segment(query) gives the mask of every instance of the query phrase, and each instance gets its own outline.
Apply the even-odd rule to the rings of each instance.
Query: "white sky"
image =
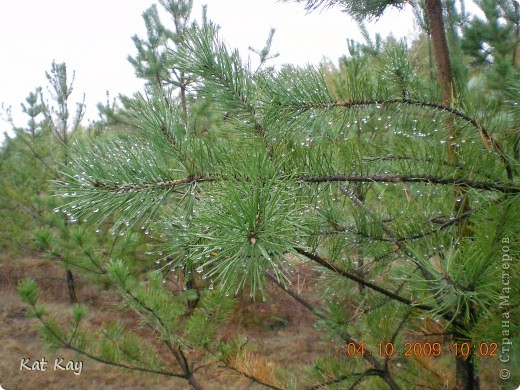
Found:
[[[86,96],[87,110],[86,119],[95,119],[97,115],[96,103],[106,101],[106,90],[114,97],[121,93],[129,95],[141,88],[142,82],[135,78],[132,66],[127,62],[127,55],[136,53],[131,38],[134,34],[145,36],[145,29],[141,13],[155,2],[151,0],[11,0],[3,0],[0,15],[0,103],[11,106],[17,125],[25,125],[26,117],[20,114],[20,104],[38,86],[46,87],[45,71],[49,71],[53,59],[58,63],[66,62],[70,73],[76,72],[74,102],[79,101],[84,92]],[[346,14],[334,9],[306,14],[302,4],[278,2],[274,0],[194,0],[194,17],[200,19],[202,4],[208,4],[208,17],[220,25],[222,35],[230,46],[239,48],[244,58],[248,56],[248,45],[261,50],[271,27],[276,28],[272,51],[280,54],[275,63],[317,64],[325,57],[334,61],[347,52],[346,38],[361,39],[357,26]],[[389,11],[379,22],[371,24],[371,30],[400,37],[413,34],[413,19],[409,11]],[[0,119],[0,142],[11,126]],[[163,17],[163,23],[168,25],[168,19]]]

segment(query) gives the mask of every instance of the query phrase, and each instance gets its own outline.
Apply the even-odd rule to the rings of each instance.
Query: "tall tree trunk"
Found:
[[[520,66],[520,43],[519,45],[520,37],[520,3],[516,2],[513,2],[515,10],[515,14],[516,18],[515,23],[515,37],[516,43],[513,51],[512,62],[513,66]]]
[[[455,83],[453,69],[451,63],[443,17],[443,10],[441,0],[426,0],[425,2],[430,24],[431,37],[441,91],[442,103],[447,106],[453,106],[455,98]],[[477,388],[478,381],[475,377],[476,373],[474,367],[473,359],[459,356],[456,359],[456,388],[460,390],[473,390]],[[448,140],[448,154],[450,162],[457,163],[457,158],[455,145],[459,136],[454,128],[452,119],[448,119],[445,124]],[[456,215],[463,213],[469,209],[469,206],[466,194],[460,187],[454,185],[454,194],[456,199],[455,206]],[[467,225],[465,221],[459,226],[458,237],[463,238],[467,233]],[[462,337],[457,337],[457,331],[454,338],[456,342],[463,341]]]
[[[441,89],[442,103],[447,106],[453,107],[455,98],[455,82],[453,70],[451,63],[443,17],[443,10],[441,0],[427,0],[425,2],[430,24],[431,39],[438,73],[439,83]],[[445,123],[447,135],[448,154],[449,160],[452,164],[457,164],[456,144],[460,136],[453,127],[453,120],[449,117]],[[458,186],[454,186],[455,206],[455,215],[460,215],[469,210],[469,203],[465,191]],[[459,225],[459,236],[462,237],[466,235],[467,231],[467,221],[465,218]]]
[[[443,104],[451,106],[453,102],[455,93],[454,86],[454,77],[450,59],[443,17],[442,4],[440,0],[426,0],[426,7],[430,23],[430,29],[431,37],[435,58],[441,90]]]

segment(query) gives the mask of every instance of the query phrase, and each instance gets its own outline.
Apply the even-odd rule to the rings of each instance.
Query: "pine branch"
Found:
[[[491,191],[499,191],[505,193],[515,194],[520,192],[520,186],[515,184],[481,182],[463,179],[450,178],[418,175],[400,175],[396,174],[376,175],[357,175],[337,174],[335,175],[311,177],[301,176],[296,179],[301,182],[314,183],[339,182],[390,183],[422,182],[431,184],[452,185],[464,186],[475,189]],[[183,178],[140,184],[129,184],[117,185],[96,180],[89,183],[94,187],[107,190],[121,194],[136,191],[145,191],[149,190],[174,187],[187,184],[216,181],[225,179],[225,176],[187,176]],[[243,180],[248,181],[248,177],[244,177]]]
[[[175,344],[168,340],[162,340],[173,355],[175,359],[184,373],[183,377],[187,379],[193,387],[197,388],[197,382],[193,377],[193,373],[189,365],[187,358],[180,345]],[[126,288],[124,281],[119,287],[127,297],[128,297],[134,302],[152,318],[155,319],[165,333],[171,335],[171,331],[161,316],[152,308],[140,299],[127,287]],[[139,311],[137,312],[145,318],[144,314]]]
[[[306,3],[305,8],[308,12],[316,10],[321,7],[328,8],[338,6],[342,8],[358,21],[365,19],[377,19],[382,15],[387,7],[394,6],[400,9],[409,1],[405,0],[357,0],[353,1],[345,0],[282,0],[286,2],[291,1],[303,2]]]
[[[260,371],[264,378],[261,378],[254,373],[248,372],[248,367],[244,366],[244,362],[251,363],[248,359],[253,360],[255,356],[241,349],[247,343],[247,339],[242,345],[238,346],[238,351],[235,352],[234,360],[236,364],[232,363],[233,357],[229,353],[225,353],[221,360],[225,367],[233,371],[255,383],[260,384],[268,388],[276,390],[286,390],[286,388],[281,386],[279,383],[272,383],[277,380],[272,376],[272,370],[269,372],[271,375],[265,376],[265,371]],[[261,363],[262,367],[253,367],[257,369],[266,369]],[[253,362],[258,364],[258,361]]]
[[[382,367],[375,357],[375,355],[364,347],[365,352],[362,356],[374,369],[368,369],[364,375],[369,372],[373,375],[377,375],[389,385],[391,389],[399,389],[399,388],[390,375],[386,367]],[[311,303],[306,300],[299,294],[278,281],[274,276],[267,272],[267,277],[277,286],[310,311],[317,317],[325,321],[326,316],[317,310]],[[362,345],[357,341],[347,332],[343,332],[340,336],[345,343],[351,343],[355,345],[357,350]]]
[[[50,166],[44,159],[42,155],[35,150],[32,144],[29,140],[28,141],[24,135],[25,134],[19,134],[19,138],[25,143],[30,150],[32,155],[38,160],[51,172],[54,177],[58,176],[58,171],[54,168],[50,167]]]
[[[40,312],[34,304],[30,305],[38,319],[46,331],[50,333],[55,340],[59,342],[61,347],[67,349],[71,350],[79,354],[87,357],[97,362],[121,368],[166,376],[187,379],[185,375],[173,373],[168,371],[152,369],[144,367],[135,366],[108,360],[76,347],[72,343],[72,339],[70,342],[64,339],[51,328],[41,315]]]
[[[471,216],[476,210],[471,210],[455,218],[450,218],[446,221],[442,221],[439,226],[434,229],[429,230],[413,235],[401,237],[397,236],[391,238],[377,237],[362,232],[357,230],[356,226],[345,226],[335,225],[333,230],[323,232],[320,234],[327,235],[341,233],[352,233],[374,241],[393,243],[402,243],[406,241],[412,241],[434,235],[447,228]],[[439,217],[435,218],[430,222],[440,221]]]
[[[224,361],[225,366],[229,369],[246,378],[250,380],[255,383],[259,384],[271,389],[278,390],[286,390],[286,388],[285,387],[281,387],[271,384],[268,383],[262,380],[239,369]]]
[[[293,290],[289,288],[280,282],[272,275],[269,272],[267,275],[268,279],[289,295],[299,303],[306,308],[317,317],[322,320],[326,320],[327,318],[324,314],[319,311],[309,302],[299,294]],[[365,349],[365,354],[362,355],[368,363],[377,368],[378,363],[374,356],[376,355],[369,351]],[[343,332],[340,336],[345,343],[352,343],[357,347],[355,348],[360,348],[360,343],[354,339],[349,333]]]
[[[412,260],[416,266],[421,272],[424,278],[427,282],[432,287],[431,285],[433,278],[431,274],[425,266],[415,259]],[[347,191],[343,185],[342,190],[347,194],[354,203],[365,210],[366,212],[371,213],[371,212],[361,200],[354,195],[351,191]],[[380,223],[382,229],[391,237],[395,239],[397,237],[393,230],[388,227],[384,222]],[[405,249],[402,241],[396,241],[396,244],[401,251]],[[447,313],[442,316],[449,321],[454,321],[454,314],[450,317]],[[436,296],[436,301],[440,308],[442,306],[442,302],[440,298]],[[449,277],[448,277],[447,281],[455,287],[456,287]]]
[[[118,343],[118,340],[113,338],[109,333],[109,332],[104,331],[103,334],[118,350],[122,352],[122,353],[129,361],[136,362],[139,364],[146,364],[146,363],[142,361],[140,354],[136,354],[131,351],[127,350],[121,343]]]
[[[98,270],[97,272],[95,271],[90,271],[100,275],[104,275],[108,272],[94,259],[94,256],[86,249],[80,244],[79,246],[83,253],[89,260]]]
[[[399,333],[403,328],[408,320],[409,316],[410,318],[411,311],[409,310],[400,322],[391,337],[389,342],[393,345]],[[388,370],[390,359],[391,356],[387,355],[385,358],[385,370]]]
[[[164,322],[162,318],[158,315],[156,311],[149,307],[146,303],[142,301],[131,292],[128,288],[124,287],[123,286],[122,290],[130,299],[136,303],[146,312],[159,323],[162,328],[166,333],[170,333],[171,330],[168,327]]]
[[[146,191],[156,189],[176,187],[182,185],[211,181],[215,181],[217,177],[192,176],[188,176],[184,178],[140,184],[130,184],[118,185],[96,181],[90,182],[93,187],[115,192],[121,194],[136,191]]]
[[[410,99],[385,99],[380,101],[374,100],[366,100],[339,102],[317,103],[303,103],[299,104],[293,108],[303,111],[314,109],[322,109],[343,108],[347,109],[368,106],[375,106],[382,107],[385,105],[398,105],[400,104],[425,108],[429,108],[441,112],[445,112],[463,120],[479,131],[485,147],[488,149],[492,147],[501,158],[506,168],[508,179],[513,181],[513,171],[509,160],[498,143],[485,127],[479,123],[476,119],[472,118],[461,111],[447,105],[436,103],[426,102]]]
[[[435,229],[416,234],[416,235],[397,238],[395,242],[399,242],[410,241],[420,239],[428,236],[433,235],[444,229],[457,223],[467,218],[473,214],[475,210],[470,210],[455,218],[451,218],[445,222]]]
[[[374,369],[369,369],[364,372],[360,373],[351,373],[347,376],[348,375],[341,375],[326,381],[327,382],[320,383],[306,388],[306,390],[316,390],[325,388],[328,386],[340,383],[345,381],[353,377],[358,377],[354,382],[348,389],[355,389],[357,385],[361,383],[366,377],[371,376],[381,376],[381,374],[378,370]]]
[[[515,184],[509,184],[498,182],[492,183],[480,182],[463,179],[418,175],[400,175],[396,174],[376,175],[357,175],[335,174],[337,175],[310,177],[298,177],[301,182],[315,183],[338,182],[361,182],[372,183],[376,182],[387,183],[395,183],[418,182],[434,184],[448,185],[453,186],[453,185],[464,186],[475,189],[491,191],[499,191],[505,193],[516,194],[520,192],[520,186]]]
[[[434,310],[434,308],[428,305],[420,304],[414,304],[414,302],[410,300],[367,281],[359,276],[338,268],[333,265],[326,259],[316,254],[311,253],[301,248],[294,248],[296,252],[304,256],[325,268],[330,270],[337,274],[345,277],[360,284],[365,287],[369,288],[392,299],[392,300],[400,302],[408,306],[428,311]]]
[[[190,368],[186,357],[184,353],[180,347],[171,343],[169,340],[163,338],[158,330],[147,321],[145,321],[147,326],[150,331],[162,341],[183,371],[186,376],[192,376],[197,369],[190,370]],[[144,314],[135,309],[136,314],[143,318],[145,318]]]
[[[49,252],[54,256],[55,260],[58,260],[67,265],[70,266],[98,275],[103,275],[107,272],[100,268],[100,270],[96,271],[97,270],[75,263],[77,262],[67,260],[64,256],[57,252],[53,251]]]
[[[164,122],[161,122],[159,127],[161,132],[166,138],[168,142],[177,153],[177,154],[181,155],[181,154],[185,157],[186,161],[190,164],[191,169],[193,170],[197,169],[195,164],[188,154],[183,154],[182,153],[178,144],[172,136],[167,130],[166,126]]]

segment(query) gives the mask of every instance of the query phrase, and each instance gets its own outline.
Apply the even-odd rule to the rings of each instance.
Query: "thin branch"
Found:
[[[412,301],[372,283],[367,281],[359,276],[338,268],[333,265],[326,259],[316,254],[311,253],[301,248],[294,248],[296,252],[306,257],[327,269],[331,270],[335,273],[345,277],[386,296],[394,300],[405,304],[411,307],[418,308],[424,310],[431,311],[435,309],[428,305],[420,304],[416,304]]]
[[[152,317],[156,319],[163,329],[169,334],[170,330],[164,323],[162,319],[156,312],[156,311],[149,307],[137,297],[127,288],[123,288],[123,290],[131,299],[142,307],[146,312],[150,313]],[[183,352],[180,346],[171,344],[168,347],[173,354],[179,365],[187,377],[191,376],[192,372],[190,370],[186,357]]]
[[[32,155],[38,160],[50,171],[55,175],[57,175],[58,174],[57,170],[49,166],[49,165],[40,154],[36,151],[31,143],[27,140],[26,140],[24,135],[22,134],[20,138],[24,144],[26,144],[30,150]]]
[[[79,245],[79,246],[83,253],[89,260],[99,271],[100,272],[95,272],[102,275],[106,274],[106,270],[95,260],[93,255],[86,249],[81,245]]]
[[[184,375],[180,374],[176,374],[171,372],[160,370],[151,369],[143,367],[139,367],[111,361],[105,359],[87,352],[84,350],[79,349],[70,343],[63,339],[57,334],[53,330],[44,320],[40,315],[37,315],[38,320],[40,321],[47,331],[49,331],[56,340],[59,341],[62,348],[69,349],[93,360],[101,363],[122,368],[144,372],[185,379],[188,380]],[[34,312],[39,313],[34,305],[30,305],[34,311]]]
[[[125,347],[124,349],[124,345],[119,345],[119,344],[115,338],[111,337],[109,333],[105,331],[103,331],[103,335],[109,340],[111,341],[115,348],[116,348],[123,353],[123,355],[127,357],[130,361],[136,362],[142,364],[147,364],[140,359],[140,354],[138,351],[137,355],[131,351],[128,351]]]
[[[196,183],[200,182],[215,181],[216,179],[215,177],[193,176],[188,176],[184,178],[156,182],[152,183],[138,184],[116,185],[114,184],[105,183],[98,181],[91,182],[92,186],[96,188],[99,188],[120,193],[125,193],[133,191],[142,191],[154,189],[163,188],[175,187],[181,185]]]
[[[69,266],[72,266],[78,269],[81,269],[88,272],[99,275],[103,275],[105,272],[95,270],[82,265],[76,263],[72,261],[68,261],[61,253],[54,251],[49,251],[49,252],[54,258],[54,260],[60,261],[65,264]]]
[[[332,108],[336,107],[351,108],[376,105],[381,106],[386,105],[401,104],[426,108],[430,108],[437,111],[446,112],[465,121],[478,130],[485,146],[488,150],[490,144],[500,157],[504,163],[506,168],[507,174],[509,180],[513,180],[513,174],[511,164],[498,143],[491,135],[488,130],[477,121],[466,114],[452,107],[442,104],[426,102],[409,99],[389,99],[380,101],[372,100],[366,100],[342,102],[312,104],[310,103],[301,105],[302,108],[306,110],[316,108]]]
[[[399,387],[390,375],[386,368],[383,368],[375,357],[375,354],[367,350],[365,345],[364,349],[365,353],[362,354],[363,358],[374,368],[367,371],[372,373],[373,375],[377,375],[389,385],[391,389],[399,389]],[[305,307],[317,317],[323,320],[327,317],[314,308],[313,305],[306,300],[300,295],[287,287],[280,282],[272,275],[268,273],[267,276],[271,281]],[[353,339],[351,335],[346,332],[344,332],[340,335],[345,343],[351,343],[355,345],[357,349],[361,347],[360,343]]]
[[[340,383],[353,377],[358,377],[354,383],[348,389],[353,389],[360,383],[368,376],[379,376],[379,372],[373,369],[369,369],[362,373],[352,373],[348,375],[341,375],[335,378],[329,380],[323,383],[320,383],[306,389],[309,390],[315,390],[325,388],[330,385]]]
[[[398,326],[394,332],[389,342],[393,345],[394,345],[395,340],[399,333],[402,329],[406,323],[411,313],[411,311],[407,311],[406,315],[403,317]],[[385,358],[385,369],[388,370],[389,363],[391,355],[387,355]]]
[[[367,212],[371,214],[372,213],[362,201],[351,191],[348,191],[342,184],[341,188],[344,193],[357,205]],[[431,273],[421,264],[416,260],[412,259],[417,267],[421,272],[425,280],[429,281],[429,282],[433,280]],[[381,228],[391,237],[395,239],[398,238],[394,231],[383,222],[380,223]],[[396,241],[396,244],[400,250],[404,252],[403,241]],[[437,302],[441,307],[442,303],[438,297]],[[451,321],[445,314],[444,317]]]
[[[280,282],[272,275],[268,273],[267,276],[272,282],[298,302],[310,311],[317,317],[323,320],[327,318],[324,314],[317,310],[313,305],[300,295]],[[375,367],[379,366],[378,361],[374,358],[375,354],[369,351],[365,348],[365,352],[363,356],[368,363]],[[353,343],[358,349],[362,345],[351,337],[350,333],[342,332],[341,337],[345,343]]]
[[[490,191],[499,191],[505,193],[515,194],[520,193],[520,186],[515,184],[510,184],[498,182],[478,182],[469,180],[452,178],[438,177],[433,176],[388,174],[384,175],[358,175],[337,174],[333,175],[309,177],[301,176],[296,179],[300,182],[313,183],[338,182],[365,182],[372,183],[376,182],[385,183],[403,183],[408,182],[464,186],[475,189]],[[121,194],[133,191],[144,191],[154,189],[175,187],[180,185],[221,180],[226,180],[225,176],[210,176],[190,175],[183,178],[140,184],[128,184],[118,185],[95,180],[89,183],[94,187],[116,192]],[[249,180],[245,176],[243,180]]]
[[[328,380],[322,383],[319,383],[315,385],[306,388],[306,390],[314,390],[326,388],[326,387],[331,385],[340,383],[347,380],[352,376],[361,376],[361,378],[358,378],[354,383],[358,383],[364,378],[364,374],[354,373],[347,376],[348,375],[341,375]]]
[[[225,366],[229,369],[245,377],[253,382],[264,386],[271,389],[278,390],[285,390],[287,389],[283,387],[279,387],[265,382],[259,379],[236,368],[229,364],[228,364],[224,361]]]
[[[424,183],[448,185],[453,186],[453,185],[464,186],[476,189],[491,191],[499,191],[501,192],[515,194],[520,192],[520,186],[513,184],[508,184],[497,182],[492,183],[480,182],[462,179],[438,177],[433,176],[388,174],[386,175],[355,175],[337,174],[336,175],[309,177],[299,177],[300,182],[314,183],[337,182],[364,182],[375,183],[373,182],[390,183],[421,182]]]
[[[397,242],[409,241],[418,239],[423,238],[427,236],[435,234],[444,229],[460,221],[469,217],[476,210],[471,210],[466,212],[455,218],[452,218],[445,222],[435,229],[416,234],[417,235],[401,237],[397,239]]]
[[[164,122],[161,122],[160,127],[161,132],[166,138],[168,142],[176,152],[180,155],[181,153],[180,147],[176,141],[168,131]],[[192,159],[187,154],[183,154],[183,156],[186,160],[191,166],[192,170],[196,168],[196,166]]]
[[[393,230],[389,228],[385,220],[380,222],[381,227],[390,238],[376,237],[370,236],[370,235],[359,231],[354,227],[346,227],[336,226],[332,232],[328,232],[328,234],[335,233],[347,232],[363,236],[363,237],[377,241],[395,243],[398,245],[399,249],[402,249],[402,243],[406,241],[411,241],[423,238],[435,234],[448,227],[469,217],[476,210],[470,210],[455,218],[451,218],[446,221],[441,223],[437,228],[429,230],[409,236],[398,237]],[[369,213],[373,214],[360,199],[351,191],[342,185],[341,188],[344,193],[358,206],[362,208]],[[438,221],[438,217],[432,222]]]

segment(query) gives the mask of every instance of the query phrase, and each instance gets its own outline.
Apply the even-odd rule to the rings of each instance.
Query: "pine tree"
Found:
[[[78,130],[85,112],[84,95],[82,102],[76,104],[76,112],[71,121],[71,115],[69,107],[75,76],[74,72],[72,80],[68,80],[67,67],[65,63],[58,64],[53,61],[50,72],[46,72],[46,76],[50,85],[48,90],[55,105],[47,102],[43,107],[45,116],[50,128],[60,145],[61,158],[57,157],[65,167],[69,164],[69,158],[70,136]],[[71,304],[77,302],[75,290],[74,278],[71,270],[66,268],[66,274],[68,290]]]
[[[137,77],[145,79],[150,92],[160,92],[168,102],[173,89],[179,89],[182,107],[184,112],[188,111],[186,96],[186,88],[192,80],[175,66],[175,58],[170,55],[172,49],[183,44],[187,31],[192,28],[189,24],[193,4],[193,0],[160,0],[159,3],[172,19],[174,30],[169,29],[162,23],[157,6],[153,5],[143,13],[143,17],[147,31],[147,38],[143,39],[136,35],[132,38],[138,53],[135,57],[129,56],[128,60],[134,66]]]
[[[520,6],[518,2],[513,0],[504,1],[490,0],[476,2],[484,14],[484,19],[475,16],[463,27],[462,48],[470,58],[476,70],[470,81],[470,89],[468,93],[474,94],[474,100],[479,100],[478,104],[492,107],[497,121],[502,123],[507,118],[507,130],[499,135],[507,144],[512,145],[512,153],[517,162],[520,157],[520,137],[518,131],[520,123],[516,117],[510,115],[511,110],[518,104],[519,96],[517,87],[520,76]]]
[[[26,99],[27,105],[22,103],[22,112],[29,116],[28,124],[28,128],[30,132],[32,138],[34,138],[39,131],[41,131],[41,123],[38,122],[36,118],[41,115],[44,111],[44,106],[41,101],[41,88],[37,88],[35,92],[31,92]]]
[[[388,357],[377,358],[377,343],[389,339],[396,345],[406,342],[406,330],[421,327],[419,317],[426,316],[447,334],[457,333],[454,342],[476,344],[499,339],[500,316],[497,309],[502,287],[496,253],[504,237],[518,237],[518,182],[510,177],[510,157],[497,149],[486,150],[481,138],[493,146],[494,142],[484,124],[445,103],[421,101],[423,93],[411,82],[404,99],[395,71],[405,76],[414,70],[404,60],[382,70],[378,78],[348,81],[349,100],[338,100],[318,69],[286,66],[277,72],[254,72],[220,40],[216,26],[208,25],[197,33],[189,34],[185,44],[174,52],[181,70],[200,79],[192,91],[198,99],[213,99],[219,111],[230,114],[218,134],[203,134],[183,124],[182,109],[172,111],[170,103],[158,96],[136,99],[132,108],[138,133],[127,138],[79,145],[74,151],[75,158],[69,175],[62,185],[75,208],[74,218],[94,218],[116,213],[114,229],[139,224],[164,236],[161,271],[182,270],[189,261],[208,282],[208,289],[232,296],[248,285],[253,294],[265,294],[264,284],[270,281],[291,294],[290,275],[297,263],[289,260],[293,255],[315,263],[328,281],[324,287],[323,310],[311,307],[331,334],[351,345],[369,350],[350,371],[344,367],[323,365],[324,383],[341,380],[354,385],[359,378],[354,370],[372,367],[361,376],[374,375],[394,389],[402,386],[398,368],[388,366]],[[472,388],[477,380],[473,357],[457,356],[464,365],[462,381],[457,367],[457,385],[462,388]],[[443,128],[447,122],[458,135],[457,142],[452,145],[460,159],[452,161]],[[453,186],[463,188],[470,208],[453,210]],[[362,307],[367,314],[351,322],[347,302]],[[461,240],[457,226],[469,220],[466,236]],[[420,370],[409,361],[399,361],[410,370]],[[361,137],[352,137],[355,125],[360,125]],[[492,324],[493,337],[483,324]],[[353,189],[360,184],[363,198]],[[384,328],[378,325],[385,318]]]
[[[443,366],[431,369],[418,355],[439,354],[443,362],[455,359],[457,388],[478,388],[479,359],[466,350],[471,345],[496,351],[503,337],[516,344],[519,325],[511,320],[507,336],[502,333],[504,314],[511,318],[518,314],[518,291],[507,290],[510,306],[504,307],[503,243],[511,259],[518,256],[520,185],[510,146],[501,147],[487,129],[502,132],[508,124],[496,122],[484,106],[462,94],[455,108],[453,84],[448,73],[439,90],[428,90],[433,85],[420,79],[405,44],[390,44],[380,55],[375,70],[365,69],[366,77],[349,77],[335,84],[320,68],[285,66],[278,70],[254,71],[220,39],[217,27],[207,22],[200,30],[187,32],[184,43],[169,54],[177,60],[178,71],[197,78],[188,91],[194,99],[212,102],[211,108],[226,115],[211,131],[201,131],[194,111],[183,111],[182,103],[159,94],[135,97],[128,106],[134,133],[77,143],[71,152],[72,160],[60,185],[72,219],[113,223],[113,233],[139,227],[158,241],[156,271],[139,278],[121,260],[106,264],[107,277],[119,290],[126,306],[139,313],[154,335],[165,344],[176,360],[174,368],[155,354],[152,346],[120,325],[111,325],[96,336],[81,330],[85,309],[75,307],[69,326],[59,326],[38,304],[36,286],[30,281],[20,285],[20,294],[31,307],[31,314],[43,322],[45,339],[53,346],[69,348],[106,363],[130,369],[183,378],[194,388],[202,387],[194,374],[203,350],[241,375],[272,388],[336,386],[384,386],[394,389],[437,385]],[[271,282],[316,316],[318,328],[327,336],[344,343],[344,350],[354,352],[345,365],[332,354],[316,361],[306,378],[299,374],[285,382],[258,367],[268,367],[242,348],[243,342],[220,343],[217,326],[229,317],[233,296],[247,287],[253,298],[266,297],[266,284]],[[291,286],[291,274],[301,266],[301,260],[313,263],[319,273],[320,307],[316,307]],[[201,300],[190,313],[184,303],[196,299],[192,290],[172,289],[174,277],[189,268],[195,269],[201,280]],[[343,2],[360,15],[379,16],[391,2]],[[519,276],[518,265],[508,263],[507,282]],[[408,357],[394,355],[409,343],[414,352]],[[465,104],[476,109],[474,118],[461,110]],[[446,136],[447,129],[458,136],[453,140]],[[365,58],[352,58],[353,68]],[[430,2],[438,18],[443,13]],[[437,97],[440,101],[427,101],[424,97]],[[446,69],[439,65],[439,76]]]
[[[84,102],[78,103],[76,107],[76,115],[72,119],[69,107],[74,81],[68,78],[66,65],[53,62],[50,71],[46,73],[49,85],[47,90],[51,99],[45,101],[41,87],[30,93],[21,107],[23,112],[29,117],[27,127],[17,127],[11,119],[10,122],[16,135],[14,139],[9,140],[3,152],[3,168],[2,194],[10,210],[22,210],[25,215],[20,221],[30,222],[24,227],[20,227],[24,232],[20,233],[25,250],[34,250],[35,246],[27,242],[28,232],[33,233],[38,249],[49,250],[50,231],[59,232],[62,244],[67,242],[68,233],[67,218],[61,218],[52,211],[59,204],[58,200],[50,195],[50,180],[60,179],[60,166],[67,166],[69,159],[70,137],[77,133],[84,113]],[[64,261],[71,303],[76,301],[73,274]],[[58,253],[58,246],[54,246],[52,258],[64,260],[67,256]],[[19,225],[15,219],[9,226],[13,227]]]
[[[37,88],[35,92],[30,93],[22,106],[22,112],[28,115],[27,127],[16,126],[12,117],[10,108],[5,108],[7,120],[15,134],[15,138],[7,136],[0,150],[0,211],[0,218],[3,222],[0,237],[0,246],[8,258],[10,254],[16,255],[21,252],[28,252],[33,249],[30,232],[36,227],[35,223],[40,216],[41,211],[38,204],[39,196],[47,190],[48,186],[47,180],[53,179],[57,169],[52,160],[50,146],[48,142],[49,131],[42,116],[41,89]]]
[[[510,84],[520,77],[520,63],[518,53],[520,49],[520,6],[516,0],[501,1],[497,0],[484,0],[476,2],[484,14],[484,20],[474,16],[471,21],[464,26],[462,45],[464,52],[472,58],[473,63],[485,69],[484,75],[487,89],[493,91],[494,99],[503,99]]]

